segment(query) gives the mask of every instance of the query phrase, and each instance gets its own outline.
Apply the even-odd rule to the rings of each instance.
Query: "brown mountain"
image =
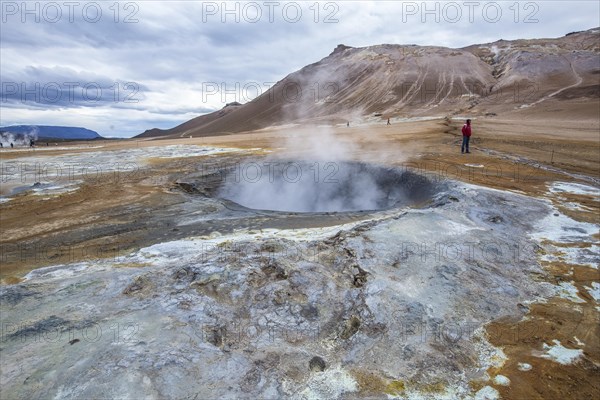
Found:
[[[254,100],[243,105],[228,105],[222,110],[195,118],[169,130],[149,130],[138,137],[167,137],[200,136],[248,131],[281,124],[298,123],[344,123],[348,121],[376,121],[390,117],[395,118],[454,115],[514,115],[517,119],[533,115],[545,118],[571,118],[598,119],[600,111],[600,27],[586,31],[570,33],[561,38],[528,40],[500,41],[456,49],[442,47],[386,44],[361,48],[356,48],[340,45],[328,56],[289,75]]]

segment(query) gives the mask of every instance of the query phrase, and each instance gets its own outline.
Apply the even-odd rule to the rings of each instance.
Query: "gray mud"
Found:
[[[544,202],[520,195],[450,182],[432,185],[432,192],[416,207],[389,207],[367,212],[296,213],[250,209],[216,197],[222,183],[212,172],[198,171],[180,179],[176,189],[185,200],[157,214],[172,216],[157,244],[113,259],[61,265],[35,270],[21,284],[0,287],[2,315],[2,393],[10,398],[282,398],[345,398],[357,396],[359,376],[375,376],[383,382],[405,381],[407,393],[423,391],[427,385],[436,385],[447,398],[467,397],[472,394],[469,382],[483,379],[497,352],[481,333],[485,323],[503,316],[523,316],[529,301],[547,296],[553,289],[538,280],[537,245],[530,237],[535,222],[551,212]]]

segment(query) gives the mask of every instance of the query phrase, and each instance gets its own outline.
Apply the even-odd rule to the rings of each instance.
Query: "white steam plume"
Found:
[[[4,131],[0,133],[0,143],[2,143],[3,148],[10,148],[11,143],[16,147],[28,147],[30,144],[30,140],[37,141],[38,137],[39,129],[36,127],[32,127],[28,132],[24,133],[15,133],[8,131]]]

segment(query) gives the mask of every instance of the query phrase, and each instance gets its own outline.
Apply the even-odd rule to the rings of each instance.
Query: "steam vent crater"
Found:
[[[429,201],[437,190],[435,184],[422,175],[404,169],[358,162],[336,161],[337,162],[283,160],[285,161],[261,161],[242,163],[228,170],[216,196],[236,203],[250,209],[300,213],[316,213],[374,211],[423,204]]]

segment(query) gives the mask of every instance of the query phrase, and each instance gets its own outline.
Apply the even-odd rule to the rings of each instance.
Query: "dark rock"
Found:
[[[285,246],[278,242],[274,240],[270,240],[265,243],[261,246],[261,252],[275,253],[284,251],[285,250]]]
[[[274,276],[277,280],[283,280],[288,278],[288,274],[284,267],[283,267],[276,261],[272,259],[268,261],[267,265],[262,268],[263,272],[270,276]]]
[[[529,311],[529,307],[528,306],[521,303],[518,303],[517,306],[520,312],[525,313],[527,313]]]
[[[226,328],[222,326],[215,326],[213,327],[208,327],[205,338],[208,343],[210,343],[216,347],[220,347],[223,346],[224,340],[225,335],[226,337]]]
[[[346,340],[353,336],[358,330],[360,328],[361,322],[359,318],[355,316],[353,316],[348,320],[347,320],[341,333],[340,334],[340,338]]]
[[[176,270],[173,274],[173,278],[177,280],[189,279],[192,280],[195,278],[195,275],[191,268],[187,267],[183,267]]]
[[[201,192],[196,186],[194,183],[180,182],[176,182],[177,185],[184,191],[191,194],[200,194]]]
[[[325,370],[326,368],[326,364],[322,357],[316,356],[309,361],[309,369],[312,371],[317,372],[321,372]]]
[[[409,344],[402,347],[400,352],[402,360],[409,360],[414,357],[416,352],[413,346]]]
[[[503,218],[500,216],[496,215],[489,218],[488,221],[492,222],[493,223],[503,222]]]
[[[358,270],[358,271],[353,277],[353,283],[355,287],[363,287],[364,285],[367,281],[367,272],[357,265],[355,266]]]
[[[309,304],[310,305],[305,305],[301,308],[300,315],[304,318],[308,320],[312,321],[316,320],[319,316],[319,312],[318,308],[313,305]]]
[[[353,48],[351,46],[347,46],[343,44],[338,44],[331,54],[330,55],[330,56],[335,54],[340,53],[348,49],[349,49]]]

